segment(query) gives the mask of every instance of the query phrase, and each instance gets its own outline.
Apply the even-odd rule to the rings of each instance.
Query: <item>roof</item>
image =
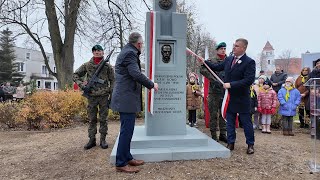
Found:
[[[267,41],[263,49],[263,51],[270,50],[274,50],[272,45],[271,45],[269,41]]]

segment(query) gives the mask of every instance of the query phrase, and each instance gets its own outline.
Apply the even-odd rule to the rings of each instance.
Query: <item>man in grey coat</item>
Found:
[[[130,145],[134,129],[136,114],[136,112],[140,112],[142,109],[142,85],[149,89],[153,88],[156,92],[158,89],[158,84],[153,82],[149,79],[141,72],[141,68],[139,56],[141,54],[141,50],[143,43],[142,37],[139,33],[135,32],[130,34],[129,39],[129,43],[126,45],[124,47],[118,56],[116,61],[115,68],[115,84],[114,89],[112,94],[111,105],[111,109],[120,113],[120,119],[121,123],[120,132],[116,157],[116,171],[123,172],[134,173],[139,171],[139,169],[131,166],[138,166],[144,164],[144,161],[140,160],[134,160],[130,152]]]
[[[282,72],[279,66],[276,66],[276,68],[275,73],[271,76],[270,80],[272,83],[272,87],[274,91],[276,91],[277,94],[280,89],[281,89],[282,85],[283,84],[284,84],[287,77],[287,74]]]

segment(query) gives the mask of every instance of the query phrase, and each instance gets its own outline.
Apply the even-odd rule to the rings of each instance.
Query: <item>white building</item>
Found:
[[[274,48],[272,46],[269,41],[267,41],[262,51],[260,61],[261,66],[261,70],[264,70],[266,75],[270,77],[275,70],[275,61]]]
[[[318,59],[320,58],[320,52],[313,53],[307,52],[305,54],[304,52],[301,56],[302,60],[302,67],[307,67],[311,68],[311,70],[314,68],[315,64],[314,62]]]
[[[17,62],[19,66],[18,67],[18,71],[25,75],[24,79],[22,80],[25,82],[29,82],[32,80],[34,80],[38,89],[58,90],[58,86],[57,80],[54,76],[50,75],[45,65],[43,56],[41,52],[39,51],[28,49],[17,47],[13,49],[15,50],[16,60],[15,62]],[[52,53],[46,53],[49,63],[50,68],[56,73],[56,69]]]

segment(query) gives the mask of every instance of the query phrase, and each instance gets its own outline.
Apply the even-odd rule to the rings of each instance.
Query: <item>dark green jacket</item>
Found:
[[[217,80],[214,77],[207,69],[206,67],[202,66],[201,65],[200,72],[201,74],[210,80],[209,93],[210,94],[216,94],[224,96],[223,95],[225,90],[224,89],[222,84]],[[223,62],[223,59],[220,59],[219,56],[217,56],[212,59],[208,60],[211,62],[215,64],[217,64]],[[217,71],[219,72],[215,72],[222,81],[224,81],[225,72],[223,71]]]
[[[107,95],[111,94],[113,89],[114,83],[114,71],[111,65],[107,63],[105,65],[98,76],[100,79],[104,80],[104,84],[97,83],[96,82],[94,86],[91,90],[90,96],[100,96]],[[83,83],[85,80],[89,81],[94,74],[99,65],[99,64],[95,65],[92,57],[90,60],[82,65],[77,69],[73,75],[73,78],[74,82],[78,84],[81,89],[84,87]]]

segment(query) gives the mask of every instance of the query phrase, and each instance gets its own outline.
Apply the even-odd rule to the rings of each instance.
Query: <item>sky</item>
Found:
[[[284,50],[291,50],[292,56],[299,57],[308,50],[310,52],[320,52],[320,31],[319,14],[320,0],[230,0],[197,0],[196,6],[200,23],[215,39],[218,42],[223,41],[227,43],[227,52],[231,51],[232,45],[237,38],[246,38],[249,42],[247,54],[253,58],[258,57],[267,41],[269,41],[275,50],[276,59]],[[187,1],[188,4],[191,0]]]
[[[319,14],[320,0],[230,0],[185,0],[187,5],[193,5],[197,14],[197,22],[202,25],[205,30],[210,33],[217,42],[223,41],[227,43],[227,52],[231,51],[232,45],[237,38],[246,38],[249,42],[247,54],[256,60],[258,55],[262,50],[268,40],[275,50],[275,56],[277,59],[279,55],[286,50],[291,50],[293,57],[301,57],[301,53],[310,52],[320,52],[320,31]],[[94,44],[90,44],[84,45],[75,45],[75,61],[74,68],[77,69],[83,63],[87,61],[92,57],[91,48]],[[136,0],[138,6],[141,10],[136,18],[140,21],[141,31],[142,35],[144,28],[145,14],[148,10],[145,6],[142,0]],[[150,5],[153,0],[146,0]]]

